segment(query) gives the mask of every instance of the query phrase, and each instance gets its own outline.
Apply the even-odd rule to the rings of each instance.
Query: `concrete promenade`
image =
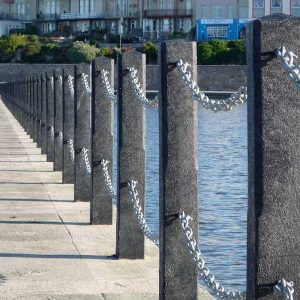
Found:
[[[73,185],[62,184],[62,172],[54,172],[52,163],[46,162],[46,158],[28,136],[0,100],[0,299],[58,299],[123,299],[127,300],[144,299],[158,299],[159,283],[159,264],[158,249],[150,242],[146,240],[146,260],[116,260],[114,256],[115,252],[115,226],[92,226],[88,224],[89,216],[89,203],[74,202]],[[209,299],[202,290],[199,294],[199,299]]]

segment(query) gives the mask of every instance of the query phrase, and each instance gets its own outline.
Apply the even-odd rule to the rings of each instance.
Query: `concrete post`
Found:
[[[197,114],[197,105],[193,101],[191,92],[184,82],[176,64],[179,59],[189,63],[194,80],[197,80],[197,67],[196,44],[191,42],[162,42],[160,52],[160,109],[159,113],[160,131],[160,299],[197,299],[197,268],[187,248],[187,242],[182,234],[181,223],[177,215],[183,211],[193,218],[192,226],[195,238],[198,238],[198,159],[197,154],[198,134],[197,125],[198,121]]]
[[[109,72],[109,80],[113,91],[114,89],[114,61],[106,58],[98,58],[92,62],[92,84],[93,88],[92,103],[92,151],[93,165],[92,188],[92,197],[90,214],[91,224],[112,224],[112,198],[106,186],[104,179],[101,163],[103,159],[108,160],[110,164],[110,176],[113,181],[113,126],[114,104],[107,96],[102,80],[101,71],[103,69]]]
[[[137,219],[130,202],[130,197],[128,183],[132,180],[138,181],[138,190],[140,202],[143,209],[145,205],[145,109],[142,104],[137,101],[132,87],[131,78],[127,68],[132,67],[137,69],[140,82],[145,91],[146,84],[146,64],[145,55],[138,52],[129,52],[118,57],[118,122],[118,200],[117,227],[117,254],[118,258],[136,259],[144,259],[144,235],[139,227]]]
[[[41,146],[42,150],[42,154],[47,154],[47,104],[46,85],[46,74],[42,74],[40,78],[41,82],[41,96],[42,102],[41,100],[42,108],[41,106],[42,111],[41,120],[41,132],[42,144]]]
[[[282,15],[275,15],[250,22],[247,29],[248,89],[248,139],[249,173],[248,245],[247,288],[247,299],[261,299],[268,300],[282,298],[273,289],[278,280],[283,279],[295,282],[295,290],[294,299],[300,299],[300,242],[299,201],[300,187],[299,182],[300,158],[300,125],[299,121],[300,111],[299,95],[288,79],[288,74],[283,69],[274,52],[279,47],[284,46],[289,50],[299,55],[300,43],[300,18]]]
[[[55,152],[54,161],[54,170],[57,171],[62,171],[63,169],[63,112],[62,89],[62,72],[57,70],[54,73],[54,124],[55,132],[54,145],[55,149],[54,154]]]
[[[37,100],[38,98],[37,105],[37,145],[40,149],[42,145],[42,135],[41,137],[42,131],[41,133],[42,125],[41,127],[42,123],[42,101],[41,86],[42,82],[41,81],[41,77],[39,76],[37,76]]]
[[[74,182],[75,167],[74,160],[75,159],[74,152],[72,154],[72,147],[75,152],[74,145],[74,130],[75,126],[74,115],[75,106],[74,97],[74,67],[71,69],[63,69],[63,112],[64,150],[64,154],[63,183],[68,183],[73,184]]]
[[[54,76],[53,72],[47,72],[46,76],[46,87],[47,107],[47,161],[54,162],[54,138],[53,134],[54,130]]]
[[[29,129],[29,109],[30,93],[30,85],[29,80],[30,79],[26,78],[26,93],[25,110],[25,122],[24,127],[27,133],[28,133]]]
[[[91,165],[91,116],[91,98],[86,91],[86,87],[83,81],[83,76],[88,75],[87,81],[90,89],[90,78],[91,72],[89,64],[80,64],[75,67],[75,97],[76,101],[75,118],[75,201],[91,201],[91,174],[88,169]],[[87,160],[84,159],[84,151],[86,151],[86,156]]]
[[[32,84],[33,92],[33,107],[32,111],[33,115],[32,118],[33,130],[32,132],[33,142],[37,142],[37,104],[38,100],[37,93],[37,81],[36,76],[33,76]]]
[[[34,140],[34,80],[32,76],[30,79],[30,122],[29,133],[30,137]]]

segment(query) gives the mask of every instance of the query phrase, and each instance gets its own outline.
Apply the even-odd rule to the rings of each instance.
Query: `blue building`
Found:
[[[200,19],[196,20],[196,41],[199,42],[204,41],[208,41],[213,39],[234,40],[241,38],[245,29],[245,25],[248,19],[213,19]]]

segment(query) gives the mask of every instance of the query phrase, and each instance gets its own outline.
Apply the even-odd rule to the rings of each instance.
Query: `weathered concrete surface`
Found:
[[[46,161],[44,156],[27,154],[28,161],[23,161],[25,156],[19,156],[21,160],[15,155],[2,155],[3,160],[0,164],[0,177],[3,182],[2,176],[14,176],[14,183],[0,183],[0,300],[38,300],[42,299],[71,300],[76,299],[97,300],[125,300],[158,299],[158,249],[150,242],[146,240],[145,260],[116,260],[115,255],[115,240],[116,232],[115,220],[116,213],[114,209],[114,225],[89,225],[89,203],[83,202],[74,202],[74,187],[70,184],[57,184],[52,176],[56,177],[59,172],[53,172],[53,176],[49,171],[53,170],[53,164]],[[8,118],[12,132],[19,126],[0,101],[0,145],[1,143],[1,128]],[[34,172],[39,179],[33,183],[26,183]],[[204,300],[211,299],[201,290],[198,298]],[[43,157],[40,161],[31,162],[33,156],[36,161],[38,156]],[[8,162],[13,156],[16,162]],[[19,143],[20,149],[23,144]]]

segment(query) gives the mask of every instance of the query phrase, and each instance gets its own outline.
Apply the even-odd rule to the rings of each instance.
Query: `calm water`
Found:
[[[224,113],[215,113],[205,110],[201,107],[199,111],[199,201],[199,244],[207,265],[220,283],[230,288],[244,290],[246,285],[246,228],[247,204],[247,105],[242,105],[230,112]],[[158,200],[159,196],[159,152],[158,111],[150,109],[147,112],[147,197],[146,216],[148,224],[153,231],[158,232],[159,222]]]

